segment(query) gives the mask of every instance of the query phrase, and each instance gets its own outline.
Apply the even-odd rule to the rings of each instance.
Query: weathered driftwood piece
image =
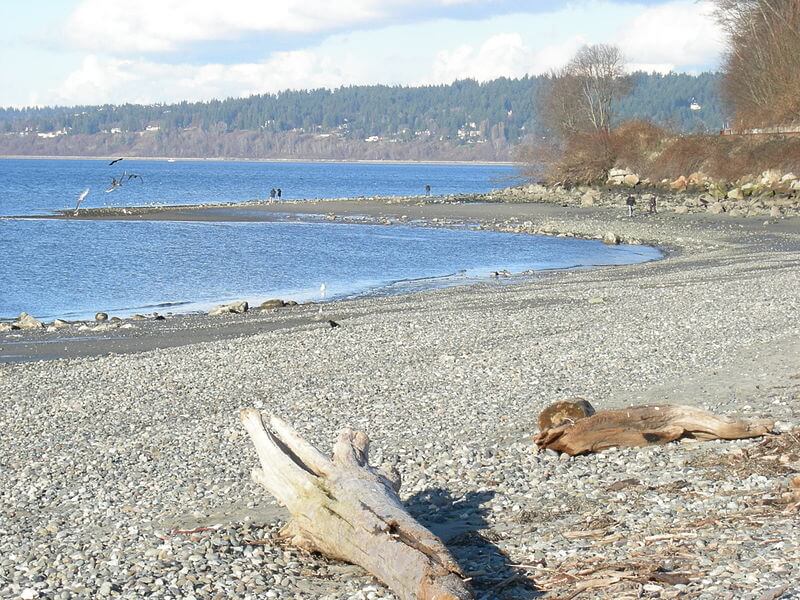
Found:
[[[462,600],[475,598],[459,566],[440,540],[411,517],[404,509],[398,496],[400,485],[399,475],[373,468],[368,463],[369,439],[365,433],[347,428],[340,432],[331,460],[299,436],[288,424],[276,417],[270,417],[269,430],[265,427],[260,413],[253,408],[241,411],[241,419],[255,446],[262,468],[253,470],[252,477],[288,509],[292,518],[281,533],[295,546],[359,565],[386,584],[402,599],[437,600]]]
[[[571,418],[544,429],[533,439],[540,448],[553,450],[575,456],[582,454],[602,451],[614,447],[636,447],[666,443],[685,437],[695,438],[701,440],[726,439],[739,439],[763,436],[771,431],[774,423],[768,420],[744,421],[716,415],[707,411],[693,407],[677,405],[638,406],[628,409],[601,411],[589,416],[575,419]],[[565,412],[562,405],[558,412]]]

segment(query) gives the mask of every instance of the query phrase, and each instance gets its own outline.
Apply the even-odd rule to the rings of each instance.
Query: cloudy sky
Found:
[[[400,84],[445,83],[469,77],[481,80],[541,73],[562,65],[584,43],[611,42],[621,46],[632,69],[697,72],[718,67],[724,43],[706,0],[123,0],[1,0],[0,5],[0,106],[17,106],[50,104],[143,103],[206,99],[294,89],[375,83]]]

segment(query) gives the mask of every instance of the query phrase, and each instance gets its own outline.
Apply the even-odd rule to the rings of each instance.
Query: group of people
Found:
[[[631,217],[633,216],[634,209],[637,203],[636,197],[631,193],[626,200],[626,204],[628,208],[628,216]],[[648,204],[648,210],[649,214],[657,214],[657,205],[658,197],[654,195],[651,195]]]
[[[273,199],[277,198],[281,198],[282,194],[282,192],[281,188],[272,188],[270,192],[270,198]]]

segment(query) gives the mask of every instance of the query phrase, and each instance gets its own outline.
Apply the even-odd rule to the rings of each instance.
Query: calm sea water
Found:
[[[319,299],[320,284],[326,283],[326,300],[362,294],[399,292],[468,282],[502,269],[515,271],[633,263],[656,259],[661,253],[649,247],[606,246],[593,241],[423,227],[354,225],[320,222],[199,223],[195,222],[64,221],[5,218],[0,221],[0,318],[11,318],[23,310],[41,318],[85,318],[102,309],[120,315],[138,312],[190,312],[232,299],[247,299],[252,302],[275,297],[299,300]],[[86,201],[89,207],[111,199],[120,204],[221,202],[263,197],[263,188],[282,185],[288,197],[331,197],[417,193],[420,182],[428,182],[436,193],[482,191],[498,186],[497,180],[514,175],[510,168],[493,166],[195,162],[191,163],[131,162],[127,169],[143,175],[144,183],[132,181],[121,190]],[[68,199],[84,181],[101,182],[110,168],[98,161],[0,160],[0,215],[45,213],[69,206]]]
[[[271,188],[281,188],[283,199],[334,198],[364,196],[423,195],[425,185],[430,185],[432,194],[473,193],[510,185],[518,179],[514,167],[502,165],[464,165],[380,163],[254,162],[124,160],[112,166],[106,160],[0,159],[0,215],[22,215],[43,214],[74,207],[79,194],[88,187],[91,191],[81,206],[86,207],[194,204],[237,202],[269,198]],[[141,179],[133,179],[111,193],[106,192],[113,178],[120,178],[124,173],[139,175]]]

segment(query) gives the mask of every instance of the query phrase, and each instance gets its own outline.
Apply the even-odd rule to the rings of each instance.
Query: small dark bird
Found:
[[[112,166],[117,163],[125,159],[123,158],[113,159],[109,164],[109,166]]]
[[[131,179],[138,178],[143,184],[143,179],[140,175],[131,173],[133,174],[127,174],[127,178],[126,181],[130,181]],[[122,176],[125,177],[125,175]]]
[[[340,327],[340,324],[332,320],[328,320],[328,323],[331,329]]]

